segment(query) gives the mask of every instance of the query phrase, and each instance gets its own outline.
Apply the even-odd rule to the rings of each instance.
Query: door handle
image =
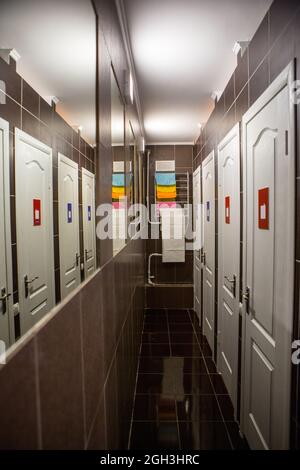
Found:
[[[27,274],[24,278],[25,294],[25,298],[28,298],[29,292],[29,286],[36,280],[40,278],[37,276],[30,280],[28,280],[28,276]]]
[[[3,308],[2,315],[6,314],[7,310],[7,301],[11,295],[10,293],[6,293],[6,288],[2,288],[1,291],[0,301],[2,302]]]
[[[232,286],[232,292],[234,297],[236,297],[236,275],[233,275],[233,279],[231,279],[227,276],[224,276],[224,277]]]
[[[201,262],[204,264],[202,265],[206,265],[206,254],[204,251],[201,256]]]
[[[250,288],[248,287],[247,286],[246,290],[243,295],[243,299],[245,302],[246,313],[249,315],[250,311],[249,307],[250,299]]]
[[[80,256],[77,252],[76,254],[76,265],[78,268],[79,264]]]

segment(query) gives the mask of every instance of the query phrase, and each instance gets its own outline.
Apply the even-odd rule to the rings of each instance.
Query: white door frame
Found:
[[[289,211],[285,221],[289,226],[288,231],[289,233],[286,254],[289,261],[290,270],[288,274],[289,296],[290,301],[286,309],[287,318],[285,318],[286,335],[287,339],[286,350],[286,367],[283,373],[282,380],[285,385],[285,400],[281,404],[281,411],[285,417],[283,433],[284,437],[283,447],[289,449],[290,413],[291,383],[291,348],[293,321],[294,299],[294,272],[295,252],[295,106],[292,99],[294,76],[294,62],[292,61],[279,75],[244,115],[242,119],[242,130],[243,170],[243,231],[244,235],[243,246],[243,290],[245,294],[245,285],[247,269],[247,216],[246,212],[247,204],[247,151],[246,128],[251,119],[286,86],[288,87],[290,99],[289,104],[289,109],[290,131],[288,141],[289,151],[294,157],[289,160],[289,194],[287,194]],[[241,430],[244,431],[246,419],[245,396],[245,379],[246,319],[246,303],[244,298],[243,305],[243,323],[242,346],[242,369],[241,398]]]
[[[234,389],[232,398],[234,407],[235,417],[237,414],[237,402],[238,380],[238,356],[239,334],[239,329],[240,281],[240,226],[241,222],[240,205],[240,123],[238,122],[228,133],[218,145],[218,200],[219,204],[218,213],[218,292],[218,327],[217,364],[219,370],[221,358],[220,356],[221,352],[220,344],[222,332],[220,331],[221,319],[222,292],[223,288],[223,279],[221,279],[220,268],[223,262],[222,259],[222,238],[223,212],[220,207],[223,202],[223,198],[221,198],[221,182],[220,178],[221,172],[221,168],[220,153],[224,147],[236,137],[238,137],[238,159],[236,169],[237,174],[239,191],[238,190],[237,204],[235,204],[239,224],[235,229],[238,235],[237,244],[237,252],[238,260],[235,271],[236,278],[234,306],[234,314],[237,320],[237,330],[231,333],[236,336],[236,344],[235,367],[233,371],[233,381],[237,384]]]
[[[212,356],[214,359],[215,349],[215,324],[216,320],[215,297],[215,269],[216,265],[215,261],[215,212],[216,198],[215,191],[215,152],[213,149],[208,156],[203,160],[201,168],[202,178],[202,202],[203,206],[202,211],[202,242],[203,248],[205,243],[204,228],[204,220],[206,216],[206,211],[204,198],[203,193],[203,167],[211,161],[213,162],[213,173],[212,177],[213,193],[213,206],[210,210],[210,216],[212,225],[214,228],[213,253],[213,268],[212,273],[213,285],[212,289],[213,301],[213,328],[212,343],[211,347],[212,351]],[[203,250],[202,265],[202,304],[202,309],[203,329],[205,328],[204,307],[204,286],[205,276],[204,272],[206,268],[205,254]]]
[[[82,168],[82,176],[92,177],[94,181],[94,190],[93,205],[91,209],[91,216],[94,228],[93,233],[93,237],[94,259],[94,272],[96,269],[96,255],[97,257],[96,248],[96,236],[95,215],[95,187],[96,181],[95,174],[89,171],[84,168]],[[85,237],[85,222],[84,218],[85,212],[85,207],[82,208],[83,226],[83,239],[84,261],[84,271],[85,279],[87,279],[88,275],[88,268],[86,260],[85,245],[84,239]],[[84,207],[83,201],[84,203],[83,184],[83,177],[82,179],[82,203]]]
[[[77,280],[77,284],[73,287],[76,288],[80,283],[80,275],[81,271],[80,266],[80,247],[79,224],[79,209],[78,205],[79,201],[78,172],[78,164],[69,158],[62,154],[58,152],[58,194],[59,216],[59,224],[60,230],[62,225],[62,215],[61,210],[62,198],[61,191],[62,193],[61,180],[61,174],[60,176],[61,168],[61,163],[67,165],[77,171],[77,182],[76,180],[77,188],[77,195],[76,208],[72,211],[77,213],[77,251],[78,259]],[[62,249],[62,245],[60,242],[60,276],[61,294],[62,300],[66,295],[65,288],[65,280],[62,274],[62,262],[63,256]],[[59,237],[61,236],[61,232],[59,229]]]
[[[13,310],[13,287],[12,256],[11,233],[11,225],[10,202],[10,165],[9,142],[9,123],[0,117],[0,128],[3,132],[4,147],[3,152],[4,159],[3,163],[4,191],[4,204],[5,218],[4,222],[5,230],[6,258],[7,286],[8,293],[11,294],[7,301],[7,308],[9,320],[9,328],[10,342],[12,345],[15,341],[15,334]]]
[[[195,205],[194,194],[194,179],[199,178],[200,199],[197,203],[199,204],[199,214],[200,218],[199,223],[201,224],[200,229],[200,246],[198,249],[194,249],[194,310],[197,314],[196,304],[195,283],[196,279],[195,272],[197,269],[197,264],[199,265],[200,271],[200,285],[199,287],[201,292],[202,285],[201,287],[202,281],[201,257],[202,241],[202,219],[201,196],[201,177],[202,179],[201,170],[201,166],[200,164],[193,173],[193,205]],[[202,300],[200,295],[200,315],[198,316],[199,322],[200,327],[202,327]],[[193,210],[193,222],[194,232],[196,235],[196,228],[197,230],[196,223],[195,210]]]
[[[48,271],[49,291],[53,295],[49,295],[50,303],[53,309],[55,305],[55,285],[54,262],[54,249],[53,226],[53,178],[52,155],[52,148],[51,148],[18,128],[15,128],[15,147],[16,157],[17,159],[18,148],[21,142],[28,144],[51,156],[50,177],[51,185],[49,189],[50,198],[49,203],[49,229],[48,238],[50,250]],[[26,306],[25,298],[23,294],[24,290],[23,286],[24,282],[23,273],[22,274],[18,268],[18,287],[19,295],[20,317],[21,334],[23,334],[30,329],[32,325],[29,325],[27,315],[23,313],[26,312]],[[16,220],[17,234],[17,244],[18,266],[19,268],[20,256],[20,243],[18,242],[22,237],[22,229]],[[22,182],[22,177],[17,170],[17,160],[16,162],[15,168],[16,182],[16,187],[17,189],[19,178]],[[16,217],[17,219],[18,214],[17,191],[16,194]]]

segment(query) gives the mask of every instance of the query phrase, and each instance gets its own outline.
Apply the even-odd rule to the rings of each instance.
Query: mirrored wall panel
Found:
[[[113,68],[111,68],[111,127],[112,149],[113,162],[112,185],[112,210],[113,232],[113,252],[114,256],[125,246],[127,237],[127,228],[128,186],[127,188],[128,179],[125,149],[125,108],[122,96],[120,90]]]
[[[0,338],[7,347],[12,344],[28,331],[58,303],[65,298],[96,270],[95,200],[96,116],[96,19],[91,2],[60,0],[45,2],[34,0],[2,0],[1,4],[0,27],[0,213],[1,220],[0,235]]]

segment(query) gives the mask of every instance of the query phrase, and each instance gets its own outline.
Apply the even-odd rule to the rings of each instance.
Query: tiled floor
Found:
[[[130,447],[134,449],[174,449],[189,450],[247,449],[247,444],[239,435],[238,426],[233,417],[233,408],[221,376],[217,373],[211,357],[211,350],[204,336],[202,336],[194,312],[186,310],[147,310],[145,318],[131,430]]]

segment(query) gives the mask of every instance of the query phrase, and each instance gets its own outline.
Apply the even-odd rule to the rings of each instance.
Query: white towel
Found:
[[[164,263],[175,262],[185,262],[185,220],[184,213],[183,209],[179,208],[162,208],[161,211],[161,219],[162,241],[162,247],[163,261]]]

